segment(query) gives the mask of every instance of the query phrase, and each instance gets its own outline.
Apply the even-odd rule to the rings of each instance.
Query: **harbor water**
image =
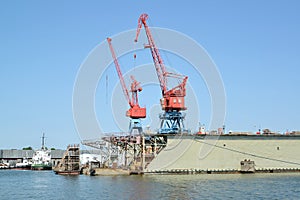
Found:
[[[300,195],[300,173],[256,174],[210,174],[188,175],[146,175],[142,176],[138,175],[126,176],[97,176],[93,177],[84,175],[76,176],[65,176],[53,174],[53,171],[34,171],[0,170],[0,199],[97,199],[192,199],[236,199],[240,198],[247,199],[299,199]]]

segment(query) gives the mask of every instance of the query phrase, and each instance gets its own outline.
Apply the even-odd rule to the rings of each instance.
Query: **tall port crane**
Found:
[[[182,110],[186,110],[185,104],[186,88],[185,88],[188,77],[180,74],[172,73],[167,71],[162,58],[158,49],[154,41],[153,37],[149,28],[146,22],[148,18],[148,14],[142,14],[138,20],[138,26],[137,28],[135,42],[137,42],[142,26],[144,26],[148,41],[148,43],[143,47],[150,48],[151,53],[154,64],[160,85],[162,93],[161,106],[164,113],[160,114],[161,124],[160,128],[159,133],[179,133],[184,131],[184,125],[183,121],[186,114],[181,112]],[[168,78],[174,78],[178,79],[180,83],[174,87],[168,88]]]
[[[131,133],[133,129],[138,129],[139,133],[140,131],[141,133],[142,129],[141,119],[146,117],[146,108],[142,107],[139,106],[138,99],[138,92],[142,92],[142,87],[141,87],[139,82],[137,82],[133,76],[131,76],[131,80],[132,80],[130,91],[132,95],[131,94],[131,99],[129,93],[129,92],[127,88],[121,71],[120,66],[118,61],[113,47],[111,42],[112,40],[111,38],[107,38],[107,40],[112,56],[118,76],[121,83],[122,89],[126,99],[130,107],[128,111],[127,109],[126,116],[130,117],[129,133],[130,132]]]

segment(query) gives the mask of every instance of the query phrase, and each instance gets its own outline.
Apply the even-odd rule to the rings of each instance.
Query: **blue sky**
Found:
[[[297,0],[259,1],[159,1],[89,1],[83,2],[65,1],[0,1],[0,56],[1,60],[0,77],[1,100],[0,105],[0,148],[21,148],[27,146],[39,147],[41,134],[45,131],[47,139],[46,143],[50,147],[64,148],[70,143],[80,143],[73,120],[72,107],[72,93],[76,76],[81,64],[91,50],[108,36],[114,35],[123,31],[136,28],[137,20],[141,13],[149,13],[151,26],[173,29],[188,35],[204,47],[216,64],[222,77],[226,91],[227,102],[226,106],[227,110],[225,124],[228,129],[235,130],[255,131],[256,127],[269,128],[275,131],[300,130],[299,85],[300,59],[300,29],[299,25],[300,17],[299,11],[300,4]]]

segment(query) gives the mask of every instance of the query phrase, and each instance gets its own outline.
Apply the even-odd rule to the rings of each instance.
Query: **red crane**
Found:
[[[123,92],[128,102],[130,107],[128,111],[126,112],[126,116],[130,117],[132,119],[136,119],[145,118],[146,116],[146,108],[143,108],[139,106],[138,99],[138,92],[142,91],[142,86],[141,88],[140,83],[135,80],[133,76],[131,76],[131,80],[132,80],[130,92],[132,93],[131,98],[130,97],[129,93],[124,80],[115,52],[111,42],[112,40],[111,38],[107,38],[107,43],[108,41],[109,46],[116,69],[118,75],[121,83]],[[136,125],[140,122],[134,121],[135,125]]]
[[[179,133],[184,130],[184,126],[183,121],[186,114],[179,111],[186,110],[185,104],[186,88],[186,84],[188,77],[186,76],[174,73],[171,73],[167,71],[162,58],[158,49],[155,43],[149,28],[146,22],[148,18],[148,14],[142,14],[138,20],[138,26],[137,28],[135,42],[137,42],[142,26],[144,26],[148,41],[148,43],[144,48],[150,48],[152,57],[162,92],[162,96],[161,103],[162,108],[165,112],[160,115],[161,123],[161,127],[159,131],[161,133]],[[180,84],[170,89],[168,87],[168,78],[174,78],[179,79]]]
[[[188,77],[179,74],[167,72],[163,61],[158,48],[156,46],[153,38],[149,28],[146,22],[148,18],[148,14],[142,14],[138,20],[138,26],[136,34],[135,42],[137,42],[140,31],[143,24],[145,29],[149,44],[145,45],[145,48],[150,48],[152,56],[161,88],[163,98],[161,100],[161,105],[163,110],[170,111],[177,110],[175,111],[186,110],[184,98],[186,94],[186,90],[185,88]],[[181,83],[178,85],[168,90],[167,83],[167,79],[171,77],[174,78],[181,79]]]

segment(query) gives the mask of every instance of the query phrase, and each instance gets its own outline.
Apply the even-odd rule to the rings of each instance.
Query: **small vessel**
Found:
[[[0,169],[9,169],[10,167],[8,163],[0,163]]]
[[[30,161],[29,160],[27,157],[24,157],[22,162],[20,163],[16,163],[15,167],[12,169],[23,170],[30,170],[31,168],[32,162]]]
[[[52,170],[51,155],[51,151],[46,149],[45,144],[45,137],[43,132],[42,142],[42,146],[40,150],[35,151],[35,152],[32,158],[32,162],[31,169],[34,170]]]
[[[76,145],[68,145],[67,149],[62,157],[60,162],[53,168],[53,170],[56,174],[65,175],[79,175],[81,170],[80,169],[80,149],[79,144],[74,144]]]

